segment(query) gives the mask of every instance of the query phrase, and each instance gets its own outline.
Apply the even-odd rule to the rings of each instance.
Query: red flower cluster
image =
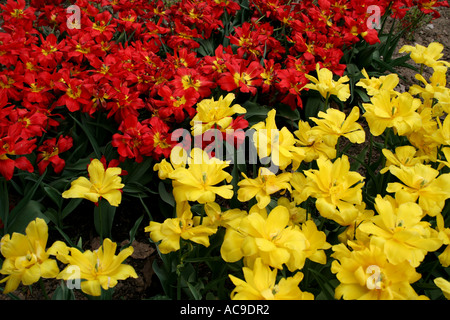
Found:
[[[240,15],[241,5],[235,0],[183,0],[167,5],[163,1],[129,0],[78,0],[73,2],[80,10],[80,21],[76,21],[61,0],[30,0],[29,5],[23,0],[8,0],[1,5],[0,60],[0,172],[6,179],[11,179],[15,168],[34,172],[35,166],[27,156],[36,151],[36,168],[42,174],[50,163],[57,174],[63,169],[64,163],[59,154],[70,149],[73,143],[72,138],[61,132],[59,120],[71,112],[84,112],[93,117],[100,112],[117,123],[117,132],[112,135],[111,140],[121,159],[135,159],[138,163],[145,157],[166,158],[174,144],[170,133],[196,113],[196,103],[220,90],[242,93],[243,97],[260,95],[262,101],[281,102],[294,109],[302,106],[301,92],[308,81],[305,76],[319,63],[341,76],[346,66],[340,63],[344,47],[349,47],[362,40],[372,43],[378,42],[377,31],[367,28],[368,8],[371,4],[378,5],[383,12],[392,1],[333,0],[305,1],[298,3],[285,0],[250,0],[250,20],[235,26],[230,22]],[[422,10],[431,10],[442,2],[427,3],[423,1],[401,0],[392,2],[395,14],[401,16],[409,7],[419,3]]]

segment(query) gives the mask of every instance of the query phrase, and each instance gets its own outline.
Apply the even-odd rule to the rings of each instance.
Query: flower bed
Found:
[[[450,89],[445,85],[449,63],[441,59],[443,47],[439,42],[402,47],[395,58],[399,38],[426,18],[439,19],[438,6],[448,6],[447,2],[399,1],[151,1],[10,1],[1,5],[0,64],[1,149],[0,158],[0,214],[3,236],[1,243],[3,293],[15,298],[14,290],[51,278],[60,285],[50,294],[53,299],[74,298],[73,289],[87,297],[111,299],[117,283],[139,277],[128,261],[136,234],[143,231],[160,256],[151,267],[162,285],[155,298],[180,299],[443,299],[449,296],[449,245],[450,133]],[[83,239],[67,221],[87,208],[92,211],[90,224],[101,239],[99,248],[90,251],[83,244]],[[119,247],[114,228],[120,228],[130,202],[144,212],[130,229],[128,243]],[[397,66],[416,70],[417,83],[400,93]],[[433,73],[428,79],[422,75],[425,68]]]

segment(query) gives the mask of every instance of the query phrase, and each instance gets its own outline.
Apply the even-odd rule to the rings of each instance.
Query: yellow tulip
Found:
[[[441,277],[437,277],[439,278],[434,279],[434,283],[441,289],[444,295],[447,300],[450,300],[450,282]]]
[[[373,216],[370,220],[365,221],[358,227],[363,231],[372,235],[372,240],[379,244],[389,261],[394,264],[399,264],[405,261],[415,268],[419,266],[427,253],[439,249],[443,242],[438,237],[438,233],[431,227],[429,222],[421,221],[423,216],[423,212],[420,206],[413,202],[395,199],[390,196],[381,197],[379,194],[375,200],[375,208],[378,214]]]
[[[326,264],[326,259],[325,250],[326,250],[332,247],[326,240],[326,235],[323,231],[319,231],[316,225],[313,220],[308,220],[301,224],[301,230],[304,235],[306,239],[306,243],[304,251],[305,257],[314,262],[321,264]]]
[[[214,98],[208,99],[204,99],[197,103],[197,112],[191,122],[192,131],[194,135],[202,134],[206,131],[212,128],[216,128],[223,131],[229,127],[233,119],[232,116],[237,113],[239,114],[243,114],[247,112],[245,108],[237,104],[230,107],[236,96],[232,93],[228,93],[225,97],[221,96],[216,102]]]
[[[324,136],[318,135],[314,133],[313,128],[311,128],[308,122],[300,120],[298,124],[298,130],[294,131],[294,134],[296,138],[296,145],[304,150],[305,156],[303,160],[305,162],[310,162],[319,158],[320,157],[327,159],[334,159],[336,156],[336,150],[334,145],[328,145],[324,140]]]
[[[379,136],[384,132],[386,128],[393,128],[395,133],[399,135],[405,135],[417,129],[421,126],[421,117],[417,111],[421,105],[421,101],[412,97],[412,95],[406,92],[392,98],[390,91],[381,89],[379,93],[371,98],[371,103],[363,103],[363,106],[366,111],[363,116],[365,117],[368,123],[370,131],[374,136]]]
[[[101,287],[105,290],[116,286],[119,280],[124,280],[130,277],[134,278],[138,277],[133,267],[129,265],[123,264],[124,260],[130,256],[133,252],[133,247],[130,246],[120,251],[118,255],[114,255],[118,245],[106,237],[99,249],[93,251],[89,250],[82,252],[75,248],[68,248],[68,254],[61,254],[68,265],[57,277],[58,279],[71,280],[79,279],[82,280],[80,284],[83,292],[92,296],[101,296]]]
[[[365,133],[361,125],[358,122],[360,114],[358,107],[354,107],[346,118],[346,114],[339,110],[330,108],[325,112],[320,111],[318,114],[318,118],[313,117],[310,119],[318,125],[311,129],[312,133],[322,137],[322,138],[329,146],[335,146],[340,136],[346,137],[350,142],[359,144],[365,142]]]
[[[317,78],[307,74],[305,76],[313,83],[309,83],[304,86],[306,88],[318,91],[321,95],[323,97],[326,99],[331,95],[337,96],[338,100],[345,101],[350,97],[350,93],[349,84],[346,84],[349,80],[348,76],[344,76],[340,77],[338,81],[333,81],[333,73],[329,69],[325,68],[320,68],[320,66],[317,62],[316,66]]]
[[[46,249],[48,237],[48,228],[46,223],[42,218],[37,218],[29,223],[25,231],[25,235],[20,233],[6,234],[1,240],[1,253],[5,258],[0,273],[8,276],[1,280],[0,283],[7,282],[3,292],[5,294],[13,291],[17,289],[20,283],[26,285],[30,285],[36,282],[41,278],[54,278],[60,273],[55,259],[50,259],[50,255],[63,243],[55,242],[51,248]]]
[[[350,164],[346,155],[336,159],[333,164],[330,160],[317,159],[318,169],[311,169],[303,172],[307,179],[305,193],[316,199],[316,207],[321,215],[326,218],[331,219],[342,225],[350,225],[354,220],[358,214],[358,210],[354,206],[362,203],[362,194],[363,178],[359,173],[350,171]]]
[[[263,158],[271,156],[272,162],[282,170],[283,170],[292,163],[293,170],[297,169],[305,157],[305,153],[303,149],[296,146],[296,141],[293,134],[285,127],[280,130],[277,128],[275,120],[276,110],[274,109],[269,111],[265,122],[260,122],[251,127],[255,130],[253,136],[253,140],[259,157]]]
[[[365,78],[359,80],[359,81],[356,85],[364,88],[369,96],[373,96],[378,94],[381,89],[385,90],[390,91],[393,96],[397,95],[397,92],[393,90],[397,87],[399,82],[399,78],[396,73],[392,73],[388,75],[384,76],[376,77],[370,77],[364,68],[361,72]]]
[[[407,52],[411,52],[411,59],[415,62],[419,64],[423,64],[429,67],[434,68],[438,66],[443,66],[450,67],[450,63],[443,61],[438,60],[444,56],[442,52],[444,47],[441,43],[435,42],[431,42],[428,47],[417,44],[414,46],[408,45],[404,45],[401,49],[400,47],[399,53]]]
[[[382,149],[382,152],[386,159],[386,163],[384,168],[379,172],[383,174],[388,171],[391,166],[399,167],[403,166],[407,167],[411,167],[418,163],[424,162],[423,157],[416,157],[417,150],[412,146],[401,146],[395,148],[395,153],[394,153],[387,149]]]
[[[450,174],[448,173],[439,175],[439,171],[434,169],[429,165],[419,163],[412,167],[391,167],[390,169],[391,173],[397,177],[401,182],[395,182],[389,183],[386,190],[393,193],[404,191],[408,194],[413,202],[417,201],[427,215],[434,216],[441,212],[445,205],[446,199],[450,198]]]
[[[217,231],[217,227],[209,225],[195,225],[194,222],[192,213],[189,207],[181,215],[180,217],[167,219],[162,223],[151,221],[149,225],[145,228],[145,232],[150,232],[150,237],[155,243],[159,243],[158,246],[162,254],[166,254],[180,249],[180,240],[181,238],[195,242],[207,247],[209,246],[209,236],[213,234]]]
[[[276,206],[265,218],[257,212],[250,213],[248,216],[243,218],[237,229],[227,229],[221,248],[221,256],[227,262],[235,262],[243,258],[246,265],[251,267],[257,258],[261,258],[262,262],[274,268],[283,269],[284,263],[291,272],[303,267],[306,257],[304,252],[306,240],[305,236],[298,227],[289,226],[289,212],[287,208],[282,206]]]
[[[440,103],[435,104],[435,100],[441,94],[445,92],[449,88],[446,88],[446,70],[437,69],[430,78],[430,82],[429,84],[422,75],[418,74],[415,75],[415,78],[420,81],[423,85],[423,87],[416,84],[412,85],[409,89],[409,93],[413,95],[419,95],[423,100],[423,107],[433,107],[433,116],[439,116],[442,114],[442,110]]]
[[[439,260],[442,266],[446,267],[450,266],[450,228],[446,228],[444,224],[444,219],[441,213],[436,216],[436,220],[438,235],[439,239],[441,239],[445,248],[442,252],[438,257]]]
[[[195,225],[199,225],[201,220],[202,220],[201,224],[204,226],[210,226],[215,228],[219,227],[230,228],[237,228],[243,217],[247,216],[247,212],[243,210],[236,208],[223,211],[218,203],[213,202],[211,203],[206,203],[204,206],[204,210],[207,216],[203,217],[198,216],[194,217],[193,220]]]
[[[242,202],[246,202],[256,197],[258,207],[263,208],[267,207],[271,200],[271,195],[282,190],[287,190],[291,191],[291,187],[289,181],[291,177],[291,173],[287,172],[276,175],[268,169],[264,167],[260,167],[258,172],[258,176],[254,179],[248,178],[246,174],[242,173],[244,179],[238,182],[238,200]]]
[[[277,270],[275,269],[271,270],[269,266],[265,265],[260,259],[256,259],[253,269],[244,266],[243,271],[245,281],[238,278],[232,275],[229,276],[235,287],[231,294],[231,299],[234,300],[313,300],[314,296],[308,292],[302,292],[299,287],[299,284],[303,278],[303,273],[297,272],[293,277],[282,278],[277,284]]]
[[[417,150],[416,157],[419,157],[428,162],[429,161],[436,162],[439,144],[432,136],[438,130],[438,125],[432,115],[432,110],[429,108],[425,108],[420,112],[420,116],[422,125],[406,135],[408,140]]]
[[[216,194],[226,199],[231,199],[233,196],[233,187],[230,185],[218,185],[224,181],[230,182],[232,177],[229,173],[223,170],[229,166],[229,164],[214,157],[210,158],[206,152],[198,148],[194,148],[191,152],[191,156],[188,160],[188,166],[185,167],[181,166],[169,173],[168,177],[173,180],[173,194],[177,204],[187,201],[196,201],[200,203],[206,203],[215,201]]]
[[[118,167],[111,167],[106,169],[100,160],[94,158],[88,166],[89,178],[80,177],[71,183],[71,188],[62,193],[62,198],[82,198],[97,203],[100,198],[104,198],[113,206],[118,206],[121,202],[122,196],[121,189],[125,186],[121,182],[120,174],[122,173],[122,169]]]
[[[410,300],[422,298],[418,296],[410,284],[420,279],[421,275],[407,262],[403,262],[399,264],[393,264],[387,258],[383,250],[378,246],[371,242],[366,247],[362,247],[349,242],[351,250],[343,244],[332,246],[335,253],[331,256],[336,259],[332,263],[331,270],[336,276],[340,283],[335,290],[335,298],[347,300]]]

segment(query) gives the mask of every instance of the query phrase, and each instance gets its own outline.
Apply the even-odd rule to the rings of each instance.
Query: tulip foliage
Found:
[[[111,298],[116,283],[140,276],[127,260],[134,251],[132,245],[120,246],[115,229],[131,208],[141,213],[129,231],[130,245],[140,231],[160,255],[152,266],[162,288],[153,298],[184,299],[444,299],[450,296],[450,117],[450,90],[446,82],[450,62],[444,60],[440,42],[397,48],[398,40],[424,17],[438,19],[438,6],[448,6],[447,1],[243,0],[172,1],[78,0],[74,1],[8,0],[0,5],[0,214],[3,293],[11,295],[21,286],[54,279],[60,283],[52,298],[75,298],[69,290],[77,288],[87,297]],[[92,209],[91,225],[102,241],[98,250],[84,250],[81,235],[71,235],[77,228],[66,221]],[[396,66],[416,70],[416,81],[400,92]],[[420,11],[417,21],[411,21],[411,10]],[[51,234],[52,246],[46,248]]]

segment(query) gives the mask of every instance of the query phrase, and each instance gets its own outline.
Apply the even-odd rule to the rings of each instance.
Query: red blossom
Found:
[[[73,141],[72,137],[68,136],[60,136],[58,139],[52,138],[45,140],[42,145],[38,147],[37,164],[38,169],[40,174],[42,175],[47,167],[51,164],[54,170],[57,174],[61,172],[65,166],[65,160],[59,157],[60,153],[67,151],[73,146]]]
[[[263,71],[264,71],[261,65],[258,61],[251,61],[248,65],[248,61],[240,59],[238,61],[237,59],[230,62],[226,62],[227,70],[229,71],[222,73],[218,80],[218,83],[221,89],[228,91],[232,91],[236,89],[240,89],[238,90],[245,93],[250,93],[255,96],[258,87],[262,84],[263,80],[260,76]]]

